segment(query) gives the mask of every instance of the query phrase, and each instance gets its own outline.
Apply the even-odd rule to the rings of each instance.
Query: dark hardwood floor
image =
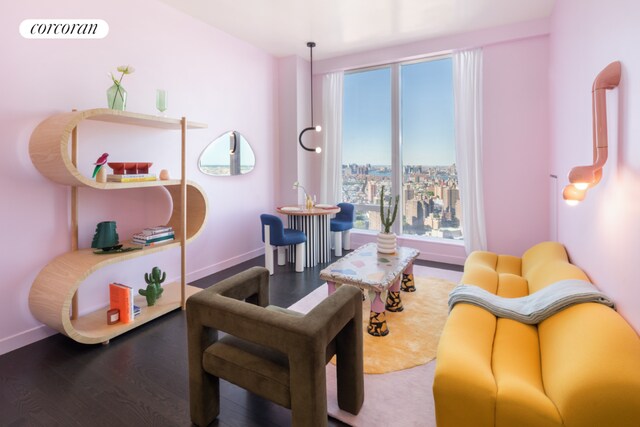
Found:
[[[0,426],[191,426],[188,405],[188,385],[186,347],[186,317],[183,311],[177,310],[112,340],[108,345],[84,345],[58,334],[0,356]],[[256,427],[261,426],[290,426],[290,411],[221,380],[221,413],[212,426]],[[326,263],[307,269],[302,273],[295,273],[293,265],[277,266],[270,282],[271,304],[287,307],[324,283],[317,276]],[[204,288],[251,266],[264,265],[264,257],[258,257],[190,284]],[[461,267],[418,261],[418,264],[462,271]],[[342,422],[329,418],[329,426],[345,426]]]

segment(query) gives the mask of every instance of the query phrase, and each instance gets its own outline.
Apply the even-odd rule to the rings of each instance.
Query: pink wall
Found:
[[[485,206],[488,247],[491,251],[519,256],[532,245],[549,239],[549,189],[548,60],[548,21],[533,21],[517,26],[513,25],[389,48],[320,61],[316,69],[326,72],[405,60],[464,48],[483,47],[483,126]],[[458,264],[463,264],[467,256],[460,243],[409,239],[405,242],[420,250],[422,259]],[[353,245],[374,241],[375,234],[361,233],[353,237]],[[322,83],[319,79],[315,79],[318,86]]]
[[[33,166],[28,155],[29,137],[35,126],[46,117],[57,112],[106,106],[105,90],[111,85],[107,74],[119,65],[130,64],[136,68],[135,73],[124,78],[123,84],[129,93],[128,111],[155,114],[155,89],[162,87],[170,93],[168,115],[208,123],[209,129],[192,131],[188,133],[187,177],[203,186],[209,199],[209,218],[202,235],[188,247],[188,279],[193,280],[261,254],[259,213],[273,209],[277,112],[277,62],[270,55],[156,1],[142,0],[99,2],[64,0],[53,2],[40,0],[18,3],[4,10],[0,20],[0,55],[3,59],[2,75],[3,89],[0,99],[0,156],[3,160],[1,176],[3,240],[7,243],[0,262],[3,279],[0,283],[0,354],[52,333],[31,316],[27,301],[30,286],[39,271],[54,257],[69,249],[69,189],[45,179]],[[165,132],[96,123],[83,123],[80,128],[80,169],[87,174],[98,153],[109,151],[113,160],[148,160],[178,176],[179,132]],[[167,220],[170,207],[163,189],[150,191],[112,192],[81,191],[80,224],[80,245],[88,246],[97,221],[116,218],[121,239],[142,227]],[[207,144],[220,134],[231,129],[238,130],[247,137],[256,153],[256,170],[243,177],[214,178],[200,173],[196,167],[198,156]],[[81,312],[106,304],[106,283],[115,280],[141,287],[143,274],[157,264],[173,279],[179,275],[179,252],[169,251],[100,270],[89,277],[80,292]],[[19,35],[18,26],[23,19],[40,17],[103,18],[110,26],[109,36],[102,40],[26,40]]]
[[[293,183],[298,179],[298,161],[297,134],[299,126],[298,114],[298,87],[296,83],[300,59],[294,56],[290,56],[278,60],[278,146],[277,165],[276,169],[278,176],[276,182],[276,205],[281,206],[297,203],[298,196],[292,188]]]
[[[558,177],[558,192],[567,184],[567,174],[572,167],[591,163],[592,158],[591,143],[591,86],[597,73],[612,61],[619,60],[622,64],[622,78],[618,88],[608,94],[609,124],[609,159],[604,169],[602,183],[589,191],[584,202],[574,208],[559,202],[557,214],[559,240],[566,245],[573,262],[585,270],[596,285],[616,301],[619,312],[640,332],[640,288],[635,267],[640,257],[640,152],[640,97],[640,56],[637,51],[640,40],[640,3],[622,0],[562,0],[557,3],[552,18],[552,34],[550,47],[551,69],[551,104],[552,170]]]
[[[531,246],[549,238],[548,195],[549,166],[548,87],[548,36],[542,36],[491,45],[483,48],[484,73],[483,96],[484,191],[488,247],[491,251],[519,256]]]

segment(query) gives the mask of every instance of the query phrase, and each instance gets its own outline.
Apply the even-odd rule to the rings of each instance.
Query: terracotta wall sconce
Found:
[[[570,205],[575,205],[584,199],[587,190],[597,184],[602,176],[602,169],[607,161],[608,151],[608,139],[606,105],[606,90],[613,89],[618,86],[621,76],[621,63],[616,60],[603,69],[596,77],[593,84],[592,93],[593,163],[592,165],[574,167],[569,174],[569,184],[563,189],[563,199]]]

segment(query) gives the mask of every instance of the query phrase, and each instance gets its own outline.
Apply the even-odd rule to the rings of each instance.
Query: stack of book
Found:
[[[141,308],[134,304],[134,295],[133,290],[131,287],[115,282],[109,284],[110,303],[109,310],[118,309],[119,322],[126,323],[131,323],[141,312]]]
[[[157,176],[155,174],[145,173],[141,174],[107,174],[107,182],[136,182],[153,181],[157,180]]]
[[[123,323],[128,323],[133,322],[135,316],[134,311],[134,295],[133,290],[131,287],[118,283],[109,283],[110,303],[110,309],[119,309],[119,321]]]
[[[150,246],[155,244],[164,243],[169,241],[174,240],[175,236],[174,231],[171,226],[157,226],[143,229],[142,232],[133,235],[132,242],[139,245]]]

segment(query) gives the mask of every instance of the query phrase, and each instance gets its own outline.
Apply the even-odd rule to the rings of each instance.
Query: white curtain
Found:
[[[343,87],[344,73],[340,71],[324,75],[322,84],[323,140],[320,203],[336,204],[342,201],[342,123],[343,101]]]
[[[464,236],[465,247],[467,254],[475,250],[487,250],[487,244],[483,197],[482,162],[482,49],[475,49],[453,53],[453,75],[455,118],[456,164],[459,183],[462,208],[462,225]]]

